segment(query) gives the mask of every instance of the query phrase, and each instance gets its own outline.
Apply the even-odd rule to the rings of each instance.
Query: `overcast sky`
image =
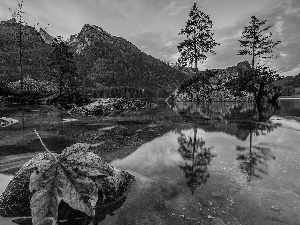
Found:
[[[24,0],[23,8],[26,13],[25,19],[30,26],[39,23],[43,28],[47,27],[47,32],[53,36],[60,35],[67,38],[72,34],[79,33],[84,24],[97,25],[113,35],[123,37],[131,42],[144,52],[160,59],[175,62],[178,56],[177,45],[184,37],[178,35],[188,19],[188,14],[195,0]],[[274,40],[281,40],[277,53],[278,57],[269,61],[269,66],[276,70],[282,75],[297,75],[300,71],[300,0],[198,0],[198,5],[203,12],[210,15],[214,25],[215,39],[221,45],[215,48],[216,55],[208,54],[208,59],[198,69],[215,68],[225,68],[236,64],[241,61],[249,59],[249,57],[236,55],[240,45],[238,40],[244,27],[248,25],[253,14],[261,20],[267,19],[267,25],[275,25],[272,29]],[[9,8],[17,5],[17,0],[0,0],[0,21],[11,19]]]

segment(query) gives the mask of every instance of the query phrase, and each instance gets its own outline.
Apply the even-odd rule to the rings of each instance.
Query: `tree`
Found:
[[[282,86],[281,91],[280,95],[281,94],[283,96],[291,96],[296,94],[296,93],[295,89],[291,86]]]
[[[64,85],[68,85],[70,87],[72,87],[75,83],[76,85],[76,66],[74,60],[74,54],[70,51],[70,47],[63,41],[61,37],[58,37],[53,44],[54,48],[49,57],[49,65],[51,69],[51,72],[59,87],[59,95],[62,95]]]
[[[272,83],[276,80],[280,79],[279,75],[274,71],[264,65],[259,65],[255,68],[255,57],[266,58],[271,58],[274,56],[270,54],[273,53],[276,46],[282,42],[277,40],[276,42],[271,39],[273,33],[265,33],[273,26],[268,26],[264,28],[262,26],[266,24],[266,20],[261,21],[254,16],[251,17],[250,25],[245,27],[240,41],[239,39],[240,45],[243,49],[238,51],[238,55],[252,55],[252,68],[240,74],[240,76],[229,82],[233,88],[237,92],[245,91],[253,94],[256,102],[260,102],[263,97],[267,97],[270,102],[276,100],[276,92]]]
[[[181,65],[186,66],[188,62],[188,64],[194,63],[196,72],[197,70],[197,65],[198,61],[202,62],[207,59],[206,53],[210,52],[214,54],[216,53],[212,49],[219,44],[213,38],[214,33],[211,31],[213,23],[210,19],[210,16],[205,14],[197,8],[197,3],[194,4],[189,14],[190,19],[187,21],[186,26],[178,35],[185,35],[186,39],[177,46],[178,49],[181,55],[178,61]]]
[[[266,66],[259,65],[255,68],[252,68],[245,71],[239,71],[239,76],[236,77],[229,80],[225,85],[230,91],[234,95],[243,95],[244,92],[252,93],[254,98],[256,102],[260,102],[264,96],[270,101],[274,100],[273,96],[275,93],[273,82],[282,78],[275,72],[277,71],[272,70]]]
[[[0,74],[0,78],[4,83],[7,86],[9,82],[14,82],[16,81],[14,90],[10,88],[6,89],[5,95],[9,95],[16,101],[20,101],[22,102],[36,96],[31,95],[33,90],[32,88],[28,89],[26,78],[28,76],[35,79],[41,77],[46,74],[47,67],[45,62],[47,58],[43,56],[48,54],[50,46],[44,43],[40,33],[33,27],[28,25],[24,20],[22,8],[23,8],[23,0],[17,4],[17,7],[8,8],[11,11],[12,19],[1,22],[0,61],[1,70]]]
[[[18,7],[14,8],[9,8],[9,9],[12,13],[12,17],[16,19],[18,24],[19,29],[18,34],[19,53],[19,66],[20,72],[21,90],[21,94],[23,93],[24,87],[24,81],[22,65],[22,39],[23,35],[22,28],[23,24],[26,24],[24,20],[23,22],[22,14],[26,13],[22,11],[23,3],[23,1],[22,1],[18,3]]]
[[[275,42],[271,39],[272,33],[270,32],[266,34],[265,32],[269,30],[269,29],[274,26],[268,26],[264,28],[261,27],[268,21],[265,20],[261,21],[254,16],[251,17],[250,25],[245,27],[244,26],[244,31],[242,33],[242,40],[239,40],[240,44],[240,47],[244,48],[242,50],[238,50],[238,55],[251,55],[252,57],[252,68],[254,68],[255,61],[255,57],[257,56],[263,58],[270,58],[273,56],[271,55],[267,55],[265,54],[270,54],[274,52],[274,48],[279,44],[281,43],[281,41],[277,41]]]

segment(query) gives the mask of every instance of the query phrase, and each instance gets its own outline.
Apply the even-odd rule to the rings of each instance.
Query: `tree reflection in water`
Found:
[[[250,142],[250,147],[237,146],[239,166],[243,173],[247,174],[247,180],[250,181],[256,177],[262,178],[262,174],[268,174],[268,161],[276,159],[275,158],[268,147],[260,144],[256,146],[252,146],[253,136],[267,135],[282,125],[280,124],[274,124],[269,121],[270,117],[279,113],[281,108],[276,104],[271,104],[264,102],[257,104],[250,102],[201,102],[197,103],[191,102],[177,102],[169,106],[179,115],[184,118],[189,122],[193,122],[194,125],[208,132],[222,132],[234,136],[241,141],[245,141],[249,136]],[[191,161],[181,168],[185,171],[186,176],[189,180],[189,186],[192,186],[197,183],[197,179],[200,179],[199,183],[205,182],[207,174],[202,173],[203,177],[201,181],[201,176],[195,175],[195,168],[191,165],[195,164],[196,159],[192,158],[193,154],[187,152],[193,152],[193,145],[199,145],[198,149],[204,148],[204,142],[196,141],[191,138],[181,137],[180,143],[182,142],[179,152],[180,151],[185,159]],[[202,158],[208,157],[207,162],[209,163],[211,159],[209,148],[205,154],[206,150],[202,150]]]
[[[260,146],[251,146],[251,144],[250,143],[250,148],[245,147],[237,146],[236,150],[239,152],[238,155],[237,160],[240,161],[239,166],[239,167],[243,173],[245,173],[247,177],[247,181],[249,182],[255,178],[262,178],[263,174],[267,175],[268,173],[268,160],[272,159],[273,160],[277,159],[276,158],[276,157],[272,155],[270,149],[266,147]]]
[[[236,159],[240,162],[239,167],[243,173],[245,173],[247,177],[247,181],[249,182],[255,178],[263,179],[263,175],[268,175],[268,160],[274,160],[277,158],[271,153],[271,149],[261,144],[257,145],[252,145],[253,139],[253,135],[255,136],[266,135],[270,133],[279,127],[281,127],[281,124],[272,124],[269,120],[274,111],[275,107],[270,107],[270,104],[266,104],[264,108],[264,105],[257,105],[256,107],[258,116],[256,117],[256,121],[249,121],[243,124],[240,128],[246,130],[249,134],[249,147],[237,146],[236,149],[238,151],[238,155]]]
[[[216,157],[211,152],[212,147],[208,148],[204,147],[205,141],[196,137],[197,133],[197,129],[193,127],[194,136],[187,136],[182,133],[178,139],[180,146],[178,150],[182,156],[185,161],[184,165],[179,166],[183,171],[187,180],[187,184],[190,189],[192,194],[193,194],[196,188],[197,187],[206,182],[209,176],[209,172],[207,171],[207,167],[210,163],[213,157]]]

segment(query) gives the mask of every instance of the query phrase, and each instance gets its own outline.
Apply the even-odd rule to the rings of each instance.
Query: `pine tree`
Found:
[[[266,34],[265,32],[269,30],[269,29],[274,26],[268,26],[264,28],[261,27],[266,24],[266,20],[261,21],[254,16],[251,17],[250,25],[245,27],[244,26],[244,30],[242,34],[242,40],[239,40],[240,44],[240,47],[244,48],[242,50],[238,50],[238,55],[251,55],[252,57],[252,68],[254,68],[255,61],[255,57],[257,56],[263,58],[271,58],[272,56],[273,55],[269,55],[274,52],[274,48],[282,41],[277,41],[275,42],[271,39],[272,33],[270,32]]]
[[[22,30],[23,24],[26,24],[24,20],[23,22],[23,18],[22,14],[26,13],[22,11],[23,3],[23,1],[22,1],[18,3],[18,7],[8,9],[12,12],[12,17],[15,18],[18,24],[18,34],[19,60],[20,79],[21,85],[21,94],[23,93],[24,89],[24,81],[22,63],[22,59],[23,53],[22,48],[22,42],[23,32]]]
[[[51,69],[51,72],[55,79],[59,87],[59,95],[61,96],[63,91],[63,87],[67,85],[71,88],[73,87],[71,87],[74,83],[72,80],[75,80],[76,84],[76,67],[74,60],[74,56],[73,52],[70,51],[70,47],[63,41],[61,37],[58,37],[53,44],[54,49],[53,50],[49,57],[49,65]]]
[[[20,88],[12,94],[18,94],[17,99],[18,101],[22,101],[26,98],[35,97],[25,91],[25,84],[24,78],[27,76],[33,77],[33,76],[41,78],[42,76],[46,74],[47,69],[46,62],[46,58],[40,56],[47,54],[50,47],[44,43],[40,34],[35,28],[36,25],[30,26],[24,21],[23,1],[20,1],[16,7],[8,8],[11,12],[12,18],[1,25],[2,29],[1,32],[0,51],[1,65],[3,70],[0,72],[2,76],[7,78],[5,82],[14,81],[17,76],[20,81]]]
[[[195,2],[192,8],[189,13],[189,19],[186,24],[186,28],[182,29],[179,35],[185,35],[186,39],[177,46],[180,53],[180,57],[178,61],[182,66],[190,65],[194,63],[195,69],[197,72],[197,65],[198,61],[202,62],[207,59],[206,53],[210,52],[214,54],[216,53],[211,49],[220,44],[215,41],[213,37],[214,33],[212,32],[212,28],[213,24],[211,20],[209,15],[204,14],[203,12],[199,10]]]
[[[252,55],[252,68],[239,76],[238,80],[237,85],[234,89],[242,89],[245,91],[251,92],[254,95],[256,102],[260,102],[263,97],[267,97],[271,93],[274,88],[272,84],[274,81],[280,79],[279,75],[274,71],[269,68],[265,65],[259,65],[255,68],[255,57],[266,58],[271,58],[274,56],[270,53],[273,53],[275,48],[282,41],[275,41],[271,40],[272,32],[266,33],[272,26],[268,26],[263,28],[267,21],[265,20],[261,21],[254,16],[251,17],[250,25],[245,27],[242,36],[240,41],[239,39],[240,45],[243,49],[238,51],[238,55]]]

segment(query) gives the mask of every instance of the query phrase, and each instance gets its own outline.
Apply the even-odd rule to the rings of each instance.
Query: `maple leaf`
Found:
[[[30,203],[33,225],[45,225],[52,224],[53,221],[57,221],[58,215],[58,206],[61,201],[65,202],[74,209],[79,210],[85,213],[89,216],[94,216],[95,212],[95,207],[98,200],[98,189],[101,188],[98,182],[93,182],[99,179],[99,177],[107,177],[113,174],[113,167],[103,162],[100,157],[93,153],[88,151],[89,145],[87,144],[77,143],[65,149],[61,154],[47,153],[39,154],[34,161],[28,162],[28,166],[38,168],[31,174],[29,188],[33,195]]]

